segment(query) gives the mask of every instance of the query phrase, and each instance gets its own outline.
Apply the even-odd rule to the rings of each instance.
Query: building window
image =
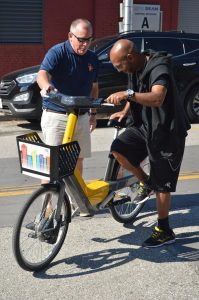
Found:
[[[42,43],[43,37],[43,0],[0,0],[0,43],[7,43],[5,44],[12,43]]]

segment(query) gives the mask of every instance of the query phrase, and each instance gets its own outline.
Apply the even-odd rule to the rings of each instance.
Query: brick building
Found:
[[[120,17],[120,0],[33,0],[0,0],[0,59],[1,63],[0,68],[0,76],[14,70],[35,65],[40,63],[48,48],[55,44],[67,39],[67,34],[71,21],[79,17],[90,19],[94,27],[94,36],[97,38],[118,33],[118,24]],[[159,4],[163,15],[162,30],[176,30],[178,26],[178,12],[179,0],[134,0],[134,4]]]

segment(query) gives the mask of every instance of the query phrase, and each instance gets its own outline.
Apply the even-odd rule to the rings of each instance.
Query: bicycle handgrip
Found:
[[[126,100],[121,100],[119,104],[117,105],[110,103],[109,104],[105,98],[104,101],[102,104],[104,106],[124,106],[126,104]]]

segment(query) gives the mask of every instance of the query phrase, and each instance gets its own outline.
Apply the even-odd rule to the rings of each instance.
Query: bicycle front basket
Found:
[[[71,142],[57,146],[51,146],[44,144],[36,132],[31,133],[16,137],[17,141],[21,171],[24,174],[34,177],[48,180],[53,181],[73,174],[75,169],[78,157],[79,157],[80,149],[78,142],[76,141]]]

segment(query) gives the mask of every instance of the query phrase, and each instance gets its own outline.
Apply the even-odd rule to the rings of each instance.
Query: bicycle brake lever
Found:
[[[106,106],[124,106],[126,104],[126,100],[122,100],[121,99],[120,104],[117,105],[110,103],[107,102],[107,99],[104,99],[104,103],[101,105]]]

